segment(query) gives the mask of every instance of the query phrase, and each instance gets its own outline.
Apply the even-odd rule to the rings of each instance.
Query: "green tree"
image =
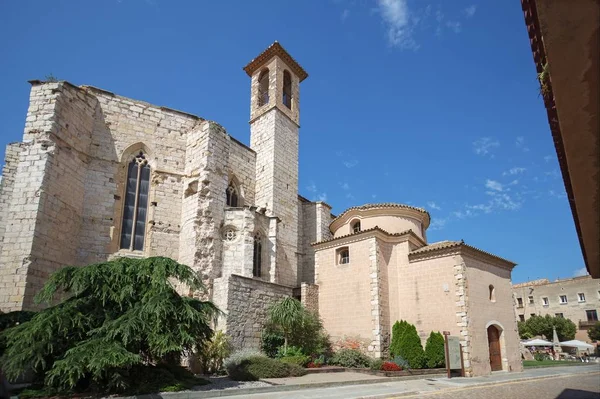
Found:
[[[414,325],[406,322],[406,325],[401,335],[398,355],[407,361],[412,369],[419,369],[425,367],[425,354],[421,342],[421,340]]]
[[[426,343],[425,352],[426,364],[428,368],[432,368],[443,367],[445,364],[445,341],[443,336],[441,333],[432,331]]]
[[[521,339],[531,339],[534,335],[529,330],[525,321],[520,321],[517,323],[518,327],[518,332]]]
[[[181,354],[192,352],[197,346],[210,339],[213,333],[209,324],[219,310],[210,302],[179,296],[173,283],[175,279],[195,291],[204,290],[203,284],[193,270],[168,258],[153,257],[144,259],[120,258],[112,261],[81,267],[66,267],[52,274],[36,298],[36,302],[56,303],[57,297],[66,298],[57,304],[40,311],[28,321],[2,332],[7,348],[0,362],[8,378],[15,378],[30,368],[35,371],[46,387],[82,391],[98,389],[103,392],[120,392],[134,385],[141,376],[150,375],[159,364],[176,364]]]
[[[599,341],[600,339],[600,321],[598,322],[596,322],[595,325],[588,329],[588,337],[593,341]]]
[[[390,353],[391,359],[400,354],[400,345],[403,333],[408,325],[408,322],[402,320],[395,322],[392,328],[392,340],[390,346]]]
[[[522,326],[522,330],[519,330],[519,333],[523,332],[524,335],[528,333],[532,336],[542,336],[546,339],[552,341],[553,337],[553,327],[555,327],[557,332],[558,338],[561,341],[571,340],[574,339],[577,328],[574,322],[569,319],[561,317],[555,317],[548,315],[543,316],[533,316],[527,320],[525,322]]]

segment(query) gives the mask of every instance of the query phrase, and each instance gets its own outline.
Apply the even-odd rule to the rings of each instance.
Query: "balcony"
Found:
[[[579,328],[589,328],[593,326],[597,323],[598,323],[598,320],[579,320]]]

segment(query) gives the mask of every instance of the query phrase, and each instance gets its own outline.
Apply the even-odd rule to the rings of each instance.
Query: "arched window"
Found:
[[[337,255],[337,264],[348,264],[350,260],[349,255],[349,248],[347,247],[344,247],[340,248],[336,251]]]
[[[262,239],[259,233],[254,235],[253,256],[253,276],[257,277],[261,277],[262,265]]]
[[[291,74],[286,70],[283,75],[283,104],[289,108],[290,110],[292,107],[292,85]]]
[[[144,249],[145,228],[147,212],[150,174],[150,167],[144,153],[141,150],[128,165],[128,170],[126,186],[125,202],[122,221],[120,248],[140,251]]]
[[[232,207],[237,207],[238,205],[238,200],[239,198],[237,189],[233,183],[231,181],[226,191],[226,205]]]
[[[258,80],[258,105],[259,107],[269,103],[269,69],[264,69],[260,74]]]
[[[359,220],[353,222],[351,226],[352,226],[352,231],[353,233],[357,233],[361,231],[361,224]]]
[[[496,301],[495,294],[495,290],[494,286],[490,284],[489,287],[489,299],[491,302],[495,302]]]

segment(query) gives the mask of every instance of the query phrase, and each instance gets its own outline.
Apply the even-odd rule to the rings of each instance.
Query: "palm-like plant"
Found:
[[[295,328],[303,323],[305,316],[305,310],[299,301],[291,297],[287,297],[273,304],[269,309],[269,321],[280,328],[284,338],[284,351],[287,351],[288,343],[290,337],[294,329]]]

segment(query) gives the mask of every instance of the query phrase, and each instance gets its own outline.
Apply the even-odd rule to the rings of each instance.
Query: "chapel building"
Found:
[[[374,204],[350,208],[335,218],[326,202],[312,202],[298,194],[298,166],[300,103],[300,83],[309,75],[276,41],[243,69],[251,79],[250,146],[241,143],[226,132],[218,123],[176,110],[127,98],[90,86],[76,86],[66,82],[33,81],[22,142],[8,144],[0,187],[0,312],[36,308],[33,299],[51,273],[66,265],[85,265],[122,257],[166,256],[192,267],[202,278],[208,289],[206,296],[225,312],[216,325],[232,336],[234,346],[258,348],[268,305],[281,298],[292,295],[320,314],[333,341],[352,335],[364,343],[364,350],[372,356],[388,355],[391,325],[402,318],[416,325],[424,344],[430,331],[446,331],[461,337],[467,375],[486,375],[492,370],[521,371],[510,275],[514,263],[459,242],[427,243],[426,232],[431,217],[424,209],[398,204]]]

